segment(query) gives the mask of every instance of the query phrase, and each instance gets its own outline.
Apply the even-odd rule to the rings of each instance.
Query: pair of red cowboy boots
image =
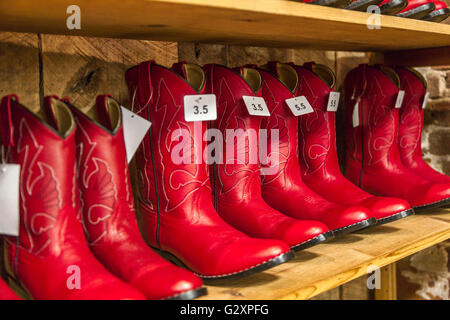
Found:
[[[361,65],[348,73],[344,86],[347,124],[345,174],[351,181],[366,191],[383,196],[394,196],[407,200],[415,210],[446,205],[450,203],[450,178],[435,171],[428,166],[422,158],[421,141],[421,135],[423,123],[423,109],[426,104],[426,83],[423,77],[413,69],[403,68],[392,69],[381,65],[370,66],[366,65]]]
[[[187,267],[205,279],[223,278],[260,271],[287,261],[291,256],[289,249],[299,250],[326,240],[333,234],[339,235],[373,225],[378,218],[379,224],[401,218],[413,212],[405,200],[374,197],[348,182],[339,172],[335,146],[334,127],[334,113],[324,111],[324,102],[334,87],[334,75],[323,66],[317,74],[314,66],[301,68],[283,64],[271,63],[264,70],[249,66],[233,69],[214,64],[201,67],[183,62],[175,64],[170,70],[150,60],[128,70],[126,76],[134,111],[152,122],[149,135],[145,138],[137,154],[141,230],[146,241],[169,259]],[[217,120],[192,122],[185,119],[185,96],[215,93],[217,100]],[[307,95],[315,110],[301,121],[290,112],[285,101],[299,95]],[[270,112],[270,117],[251,116],[244,100],[264,97]],[[278,164],[262,163],[251,153],[252,145],[258,147],[266,139],[269,154],[278,153]],[[262,128],[279,132],[279,142],[269,134],[261,136],[257,132]],[[216,141],[214,152],[208,149],[207,141]],[[211,155],[223,161],[208,162]],[[173,161],[174,154],[184,160],[177,162]],[[300,162],[299,156],[308,153],[308,157]],[[217,143],[220,136],[225,137],[225,143]],[[298,135],[303,135],[299,152]]]
[[[12,95],[3,98],[1,106],[1,140],[10,162],[20,164],[20,228],[18,237],[4,237],[6,269],[12,284],[34,299],[188,299],[205,294],[201,279],[187,271],[177,267],[166,261],[150,249],[140,236],[135,216],[124,139],[121,109],[117,102],[108,96],[99,96],[95,107],[79,110],[65,100],[61,100],[54,96],[45,97],[42,109],[32,110],[20,104],[17,96]]]

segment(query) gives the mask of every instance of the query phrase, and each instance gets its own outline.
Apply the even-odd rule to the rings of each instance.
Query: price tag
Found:
[[[336,112],[338,108],[340,96],[340,93],[338,92],[330,92],[330,93],[327,106],[327,111],[334,112]]]
[[[305,96],[299,96],[297,97],[285,100],[286,103],[294,115],[295,116],[300,116],[306,114],[311,113],[314,111],[312,107]]]
[[[359,97],[355,104],[353,109],[352,118],[352,123],[354,128],[359,126],[359,104],[360,100]]]
[[[250,115],[261,116],[270,116],[270,113],[267,106],[265,101],[264,98],[260,97],[248,96],[243,96],[243,99],[248,111]]]
[[[20,168],[20,164],[0,164],[0,201],[1,205],[0,220],[0,234],[19,237],[19,223],[20,219],[19,200],[19,190]]]
[[[399,90],[398,95],[396,101],[395,108],[397,109],[401,108],[404,98],[405,94],[405,91],[403,90]]]
[[[213,94],[204,94],[202,95],[188,95],[184,96],[184,112],[186,122],[217,120],[217,113],[216,96]]]
[[[147,120],[134,113],[122,106],[121,105],[122,115],[123,131],[127,157],[128,162],[130,162],[134,155],[142,140],[152,124]]]
[[[430,94],[429,92],[426,92],[422,105],[422,109],[425,109],[428,103],[429,98]]]

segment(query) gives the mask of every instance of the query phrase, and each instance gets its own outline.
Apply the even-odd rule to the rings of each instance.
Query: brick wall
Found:
[[[422,144],[424,159],[435,169],[446,174],[450,175],[450,66],[417,68],[427,79],[430,98],[428,105],[425,111],[424,129],[422,139]],[[398,263],[397,273],[398,281],[398,299],[419,299],[448,300],[450,296],[450,272],[449,265],[450,241],[447,241],[404,259]]]

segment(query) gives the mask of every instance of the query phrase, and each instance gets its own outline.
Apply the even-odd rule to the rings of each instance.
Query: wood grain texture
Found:
[[[375,300],[397,300],[397,286],[396,267],[396,263],[392,263],[385,266],[380,269],[380,289],[375,289]]]
[[[49,35],[42,35],[42,50],[44,95],[55,94],[62,97],[69,97],[74,105],[81,107],[92,105],[97,94],[110,94],[125,106],[129,106],[128,91],[124,79],[124,73],[128,68],[141,62],[152,59],[165,66],[169,66],[178,59],[177,43],[128,40],[117,40],[101,38],[73,37]]]
[[[450,42],[450,25],[439,24],[390,16],[380,16],[381,28],[369,30],[367,26],[368,13],[305,4],[291,1],[273,0],[138,0],[131,1],[115,0],[78,0],[77,4],[81,9],[81,30],[69,30],[66,26],[66,8],[74,2],[70,0],[47,0],[43,6],[40,1],[30,0],[15,0],[14,2],[0,1],[0,30],[12,31],[122,38],[131,38],[153,40],[200,42],[254,45],[255,46],[298,47],[314,49],[375,51],[398,50],[447,46]]]
[[[450,238],[450,223],[447,219],[450,215],[450,209],[435,209],[425,214],[412,216],[389,224],[372,228],[337,239],[314,247],[298,253],[293,260],[262,273],[238,280],[217,282],[208,286],[209,294],[205,299],[307,299],[367,274],[369,266],[374,265],[380,268],[426,248]]]
[[[0,83],[0,96],[16,93],[23,104],[31,107],[38,106],[40,101],[39,92],[39,40],[37,34],[27,34],[4,32],[0,32],[0,68],[1,72]]]

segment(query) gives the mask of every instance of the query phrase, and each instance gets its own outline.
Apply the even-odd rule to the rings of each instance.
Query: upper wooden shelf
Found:
[[[450,238],[450,209],[435,209],[423,214],[416,215],[384,225],[371,228],[336,239],[297,253],[293,260],[261,273],[237,280],[223,280],[208,286],[209,294],[201,299],[223,299],[227,300],[238,299],[306,299],[336,287],[356,278],[367,274],[369,265],[382,267]]]
[[[409,49],[443,47],[450,45],[450,25],[440,24],[388,16],[381,16],[381,29],[368,30],[366,23],[370,14],[282,0],[97,0],[79,0],[75,2],[81,9],[81,30],[69,30],[66,26],[66,8],[74,2],[70,0],[15,0],[13,1],[0,1],[0,30],[9,31],[140,39],[220,43],[318,49],[364,51],[409,50]]]

